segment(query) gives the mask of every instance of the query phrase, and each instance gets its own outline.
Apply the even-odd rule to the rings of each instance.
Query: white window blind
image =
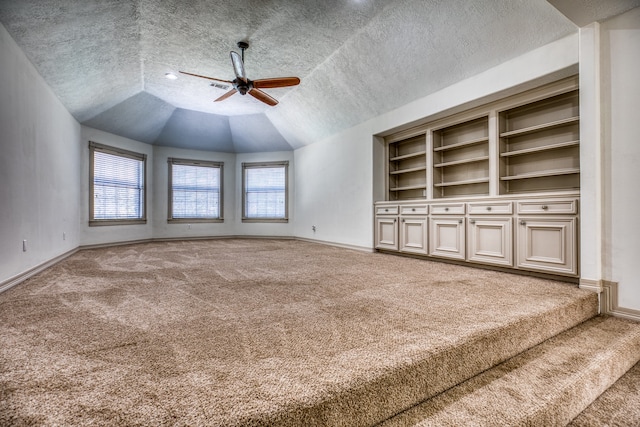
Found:
[[[244,168],[245,197],[244,218],[249,219],[287,219],[287,213],[286,205],[287,201],[286,181],[287,177],[286,164],[282,164],[278,166],[263,166],[245,165]]]
[[[136,159],[100,151],[94,149],[93,154],[93,220],[119,220],[140,219],[144,218],[144,160]]]
[[[221,219],[221,166],[208,166],[181,164],[170,159],[171,175],[171,200],[172,206],[170,219]]]

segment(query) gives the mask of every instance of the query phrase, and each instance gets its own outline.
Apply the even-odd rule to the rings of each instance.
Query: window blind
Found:
[[[95,150],[94,154],[93,173],[93,219],[139,219],[144,217],[144,161],[107,153]]]
[[[286,218],[286,171],[284,166],[278,167],[254,167],[245,169],[245,218]]]
[[[177,164],[173,163],[171,167],[172,173],[172,218],[220,218],[220,196],[221,190],[220,167],[212,167]]]

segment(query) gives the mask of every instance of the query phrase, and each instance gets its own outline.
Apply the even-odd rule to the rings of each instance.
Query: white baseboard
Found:
[[[54,265],[77,252],[80,248],[76,248],[40,264],[24,272],[14,276],[0,283],[0,293],[1,293],[15,286],[33,276]]]
[[[372,247],[368,247],[339,243],[327,241],[312,239],[299,237],[295,237],[296,240],[308,242],[312,243],[316,243],[330,246],[342,248],[356,250],[358,251],[371,253],[375,251]]]
[[[580,279],[580,288],[595,292],[599,294],[600,310],[601,313],[640,322],[640,310],[637,310],[618,306],[618,283],[610,281],[604,280]]]

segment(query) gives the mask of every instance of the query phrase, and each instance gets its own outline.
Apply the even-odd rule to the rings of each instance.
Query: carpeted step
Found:
[[[625,374],[600,396],[568,425],[568,427],[591,427],[614,426],[640,426],[640,361]]]
[[[564,426],[577,416],[601,394],[640,360],[640,324],[622,319],[600,316],[587,321],[477,376],[382,423],[380,427],[435,426],[495,426]]]
[[[242,425],[297,426],[356,426],[375,425],[398,413],[438,394],[488,369],[596,316],[597,312],[597,295],[589,292],[574,295],[572,300],[543,310],[534,315],[530,313],[511,322],[498,321],[494,327],[480,328],[470,335],[452,334],[450,342],[436,343],[410,354],[396,358],[392,365],[387,361],[385,371],[381,372],[380,365],[384,365],[382,360],[370,364],[368,370],[353,377],[347,387],[334,388],[311,400],[290,400],[286,408],[273,415],[261,414],[257,417],[243,420]]]

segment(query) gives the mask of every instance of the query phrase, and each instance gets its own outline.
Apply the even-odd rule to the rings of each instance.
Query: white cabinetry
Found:
[[[577,219],[575,215],[577,211],[577,199],[539,202],[532,201],[518,202],[518,228],[517,239],[518,243],[517,264],[518,268],[573,275],[577,274]]]
[[[570,277],[578,277],[577,239],[578,209],[578,199],[574,197],[530,196],[517,199],[502,197],[491,199],[481,198],[445,203],[438,201],[420,203],[405,201],[377,203],[375,209],[375,245],[377,249],[436,258],[442,258]]]
[[[449,258],[463,260],[465,259],[465,203],[456,203],[454,204],[440,204],[431,206],[431,211],[433,215],[430,219],[430,255],[432,256]]]
[[[414,254],[427,255],[427,222],[428,206],[424,204],[415,205],[400,205],[400,251]]]
[[[376,249],[398,250],[398,207],[397,205],[393,206],[376,206],[375,231],[375,245]]]
[[[400,251],[410,253],[426,255],[427,253],[427,217],[415,218],[403,218],[401,219],[400,226],[401,244]]]
[[[470,217],[468,221],[468,261],[505,266],[512,266],[513,262],[512,253],[513,253],[512,244],[513,239],[512,232],[512,218],[498,217]]]
[[[579,271],[578,245],[579,225],[578,202],[580,187],[580,112],[578,76],[572,76],[543,86],[458,113],[419,124],[385,136],[386,161],[385,166],[386,200],[376,203],[375,245],[378,249],[520,270],[577,278]]]
[[[512,217],[514,204],[510,201],[495,201],[493,202],[468,202],[468,209],[469,213],[468,224],[467,257],[469,261],[510,267],[513,266],[513,222]],[[501,215],[509,215],[508,218]]]

